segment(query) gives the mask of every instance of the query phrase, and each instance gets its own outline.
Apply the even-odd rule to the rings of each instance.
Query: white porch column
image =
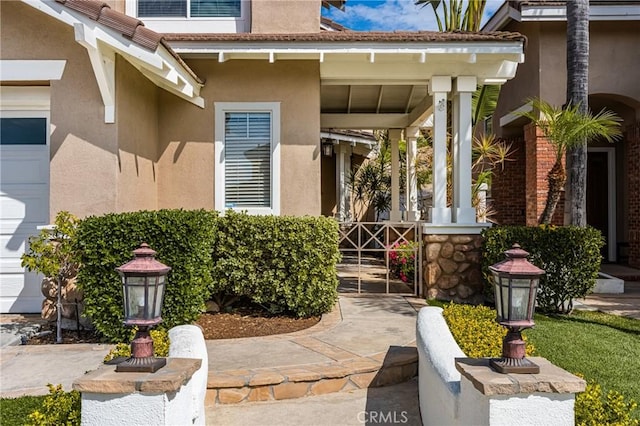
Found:
[[[350,211],[350,187],[349,178],[351,166],[351,145],[344,143],[340,143],[334,146],[334,150],[336,151],[336,183],[337,205],[337,217],[339,221],[347,221],[351,218]]]
[[[400,204],[400,172],[399,141],[401,138],[402,129],[389,129],[389,135],[391,154],[391,204],[390,221],[395,222],[399,222],[401,219]]]
[[[453,135],[453,199],[452,218],[454,223],[462,223],[467,224],[476,223],[476,210],[472,206],[472,117],[472,93],[476,90],[477,80],[475,76],[460,76],[455,80],[453,98],[453,121],[452,125]]]
[[[433,96],[434,115],[433,132],[433,205],[431,209],[431,220],[432,224],[447,224],[451,223],[451,209],[447,207],[447,93],[451,91],[451,76],[433,76],[429,85],[429,94]]]
[[[419,135],[419,127],[410,127],[405,129],[406,147],[406,162],[407,166],[406,179],[407,183],[406,194],[406,207],[407,215],[406,219],[409,221],[416,221],[420,220],[420,212],[418,209],[418,194],[416,170],[417,143],[417,139]]]

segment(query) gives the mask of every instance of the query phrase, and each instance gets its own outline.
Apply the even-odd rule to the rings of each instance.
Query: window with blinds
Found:
[[[224,157],[225,185],[225,208],[260,207],[271,207],[271,170],[272,116],[271,112],[225,112]]]
[[[241,0],[138,0],[138,17],[241,17]]]

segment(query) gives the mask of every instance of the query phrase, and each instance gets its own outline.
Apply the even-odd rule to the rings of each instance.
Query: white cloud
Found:
[[[325,16],[351,29],[363,31],[403,31],[434,30],[438,29],[434,13],[430,5],[423,6],[416,6],[413,0],[384,0],[384,2],[374,1],[365,1],[357,2],[352,0],[347,2],[344,12],[335,9],[325,12]],[[486,5],[483,23],[496,11],[504,0],[488,0]]]
[[[404,30],[408,31],[437,29],[433,12],[430,6],[424,7],[415,6],[412,0],[385,0],[384,3],[373,3],[370,5],[366,3],[357,3],[347,4],[344,12],[333,10],[327,14],[329,18],[334,20],[349,28],[356,30],[383,31]]]

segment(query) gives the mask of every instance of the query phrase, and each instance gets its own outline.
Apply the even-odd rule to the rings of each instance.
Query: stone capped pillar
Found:
[[[433,123],[433,206],[431,209],[431,224],[447,224],[451,223],[451,209],[447,207],[447,104],[448,94],[451,90],[451,76],[435,76],[431,78],[429,86],[429,93],[433,98],[433,106],[434,114]]]
[[[477,89],[477,78],[473,76],[460,76],[455,79],[453,98],[453,141],[452,145],[453,151],[453,199],[452,218],[454,223],[472,224],[476,222],[476,210],[472,206],[472,103],[472,93]]]
[[[391,154],[391,203],[390,222],[397,222],[401,221],[400,200],[400,166],[399,145],[399,141],[402,136],[402,129],[389,129],[389,135]]]

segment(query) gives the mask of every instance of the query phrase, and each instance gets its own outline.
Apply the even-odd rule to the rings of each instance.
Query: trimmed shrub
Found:
[[[60,425],[73,426],[80,425],[81,409],[81,397],[80,392],[76,391],[64,392],[61,384],[55,386],[48,383],[49,393],[44,399],[41,409],[35,411],[28,416],[28,420],[26,424],[30,426],[55,426]]]
[[[334,219],[323,217],[295,217],[253,216],[229,211],[218,219],[219,236],[214,245],[212,280],[208,290],[215,300],[244,296],[268,309],[272,313],[286,312],[301,317],[319,315],[332,309],[337,299],[337,281],[336,264],[340,257],[338,247],[338,224]]]
[[[581,426],[589,426],[593,425],[606,426],[640,426],[640,420],[633,418],[633,414],[637,407],[637,403],[631,399],[627,399],[617,391],[611,390],[604,396],[601,386],[597,383],[593,381],[589,381],[585,391],[576,396],[575,409],[575,415],[576,425]]]
[[[143,242],[147,243],[157,252],[156,259],[172,268],[168,275],[163,310],[163,327],[168,328],[196,320],[203,309],[208,287],[212,285],[211,270],[212,266],[211,247],[216,238],[216,213],[211,211],[161,210],[114,214],[87,218],[81,221],[76,234],[75,247],[82,265],[78,274],[78,282],[85,295],[85,314],[89,316],[97,330],[113,342],[127,341],[130,331],[123,324],[122,283],[115,269],[133,258],[132,252]]]
[[[600,249],[604,244],[601,232],[591,227],[584,228],[571,226],[561,227],[543,225],[536,227],[510,226],[494,227],[483,231],[482,267],[485,278],[488,283],[487,292],[493,298],[493,288],[492,279],[488,267],[504,259],[504,252],[516,242],[530,254],[528,261],[545,270],[546,274],[541,279],[537,297],[538,311],[553,313],[569,313],[573,307],[573,299],[583,297],[590,293],[595,284],[601,261]]]
[[[443,306],[443,315],[454,338],[463,352],[470,358],[493,357],[501,357],[502,351],[502,341],[507,332],[506,328],[496,322],[496,311],[486,306],[475,306],[450,303]],[[526,352],[529,357],[534,353],[535,349],[531,344],[527,342]],[[522,337],[526,341],[526,336]]]

